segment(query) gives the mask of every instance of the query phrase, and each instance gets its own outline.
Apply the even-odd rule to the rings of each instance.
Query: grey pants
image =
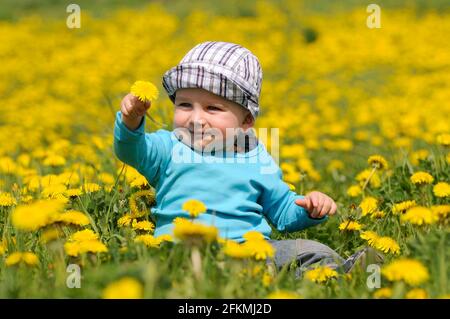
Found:
[[[316,264],[321,265],[325,265],[340,272],[348,272],[353,266],[353,265],[364,252],[364,250],[359,251],[351,256],[347,259],[342,258],[340,255],[329,247],[325,245],[315,241],[303,239],[295,239],[293,240],[269,240],[276,250],[275,252],[274,261],[276,267],[280,268],[287,264],[295,263],[297,267],[295,270],[296,274],[296,277],[300,277],[303,271],[313,268],[312,266]],[[268,260],[267,263],[271,264],[272,260]]]

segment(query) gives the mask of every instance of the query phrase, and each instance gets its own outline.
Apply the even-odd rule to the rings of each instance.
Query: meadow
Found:
[[[354,0],[341,7],[327,8],[327,2],[283,1],[214,2],[201,6],[199,1],[150,2],[132,1],[127,9],[117,3],[81,1],[81,29],[68,29],[66,3],[44,0],[39,8],[26,1],[16,8],[10,0],[0,5],[0,110],[0,298],[448,298],[450,293],[449,271],[450,153],[450,12],[443,1],[381,2],[381,29],[368,29],[366,5]],[[257,234],[249,234],[247,244],[237,245],[218,237],[212,228],[205,229],[182,221],[175,237],[153,238],[155,221],[151,213],[155,192],[142,175],[116,158],[113,151],[113,128],[120,101],[137,79],[155,82],[161,94],[149,110],[156,122],[146,121],[147,133],[162,128],[155,122],[172,125],[173,105],[162,89],[161,76],[197,43],[209,40],[230,41],[247,47],[261,60],[264,76],[261,98],[261,113],[255,128],[280,128],[280,163],[284,179],[300,195],[316,189],[331,196],[338,203],[338,214],[319,226],[292,233],[273,232],[273,238],[307,238],[325,243],[345,257],[368,245],[385,254],[378,288],[368,287],[367,280],[371,273],[363,269],[345,275],[320,266],[296,280],[294,263],[278,270],[266,266],[265,260],[274,253]],[[195,215],[200,203],[186,204],[186,211]]]

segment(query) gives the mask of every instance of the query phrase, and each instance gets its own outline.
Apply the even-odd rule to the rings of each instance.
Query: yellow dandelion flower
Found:
[[[55,166],[53,167],[60,166],[64,166],[66,163],[66,159],[62,156],[54,154],[53,154],[46,157],[43,162],[43,165],[48,166]]]
[[[374,245],[376,241],[379,237],[375,232],[371,231],[364,231],[360,234],[360,238],[365,240],[367,241],[369,245],[373,246]]]
[[[142,243],[151,248],[159,248],[161,241],[157,239],[154,236],[147,234],[143,235],[139,235],[135,237],[134,241],[137,243]]]
[[[38,256],[33,253],[29,252],[24,252],[22,255],[22,259],[27,265],[32,266],[36,266],[39,262]]]
[[[373,155],[368,158],[368,164],[371,165],[371,166],[381,170],[383,169],[387,169],[388,168],[388,164],[384,157],[383,157],[379,155]]]
[[[153,231],[154,227],[155,227],[154,224],[149,221],[145,220],[143,221],[139,221],[133,220],[132,224],[132,228],[136,230],[138,230],[149,231],[149,232]]]
[[[62,184],[55,184],[53,185],[49,185],[43,188],[41,193],[42,197],[47,198],[51,198],[64,193],[66,189],[66,186]]]
[[[0,173],[9,174],[11,174],[17,170],[17,166],[13,159],[9,157],[0,157]]]
[[[356,179],[360,184],[362,186],[367,182],[365,181],[369,180],[369,185],[373,188],[378,188],[382,185],[381,184],[380,178],[377,172],[373,172],[369,169],[365,169],[356,176]]]
[[[158,100],[159,92],[156,86],[150,82],[146,81],[137,81],[132,85],[131,89],[131,93],[138,98],[142,102]]]
[[[15,252],[8,256],[5,261],[5,265],[9,267],[16,265],[22,262],[29,266],[35,266],[39,263],[39,259],[38,258],[34,253],[28,252]]]
[[[446,197],[450,196],[450,184],[449,184],[445,182],[438,182],[433,188],[433,192],[436,197]]]
[[[397,242],[393,239],[389,237],[380,237],[375,240],[374,245],[375,248],[385,253],[398,254],[400,254],[400,248]]]
[[[66,242],[64,245],[64,249],[67,255],[70,256],[76,257],[77,256],[80,254],[80,250],[79,243],[75,242]]]
[[[218,229],[213,226],[204,225],[199,223],[195,223],[189,220],[178,219],[178,221],[174,223],[174,227],[173,232],[175,237],[185,241],[191,243],[202,241],[211,242],[217,240],[218,234]]]
[[[339,225],[339,230],[344,231],[356,231],[361,229],[362,227],[363,226],[359,223],[355,221],[348,220],[343,222]]]
[[[119,227],[131,226],[129,225],[131,225],[133,220],[135,220],[130,216],[132,215],[125,215],[118,219],[117,223]]]
[[[437,136],[436,140],[439,145],[446,146],[446,147],[450,146],[450,134],[446,133],[444,133]]]
[[[130,182],[130,186],[135,187],[144,187],[149,185],[148,181],[147,180],[144,176],[138,176]]]
[[[85,214],[79,211],[74,210],[70,210],[63,213],[57,215],[53,218],[53,222],[60,222],[66,224],[71,224],[81,226],[85,226],[91,223],[90,222],[89,218]]]
[[[426,172],[415,172],[410,178],[411,182],[416,185],[420,185],[431,184],[434,180],[433,176]]]
[[[18,264],[22,259],[22,253],[20,252],[14,252],[7,257],[5,261],[5,265],[9,267]]]
[[[72,234],[69,239],[70,241],[81,242],[85,241],[96,240],[98,239],[98,235],[91,230],[89,229],[83,229],[85,230],[78,231]]]
[[[347,190],[347,195],[351,197],[355,197],[359,196],[362,192],[362,190],[360,186],[358,185],[351,185]]]
[[[331,160],[328,165],[327,167],[327,171],[331,172],[337,170],[342,170],[344,167],[344,163],[342,161],[338,160]]]
[[[265,239],[263,234],[261,232],[255,231],[247,231],[243,236],[243,237],[246,241],[259,240],[263,240]]]
[[[182,206],[182,209],[190,214],[190,216],[194,218],[203,213],[206,212],[206,208],[205,204],[201,201],[193,199],[189,199],[191,200],[187,200]]]
[[[398,259],[383,267],[381,273],[390,281],[403,281],[412,286],[420,285],[425,282],[429,279],[429,274],[427,269],[421,262],[411,259],[402,258],[404,259]]]
[[[165,242],[173,242],[173,237],[171,235],[167,234],[162,234],[164,235],[161,235],[157,237],[155,237],[160,243]]]
[[[370,216],[373,219],[383,218],[385,216],[385,212],[383,211],[374,211],[376,212],[372,212]]]
[[[240,259],[251,258],[253,254],[251,250],[248,246],[240,244],[234,241],[230,240],[228,240],[222,249],[225,255],[236,259]]]
[[[86,183],[83,185],[83,189],[85,193],[91,193],[96,192],[100,190],[101,190],[101,186],[95,183]]]
[[[405,212],[410,208],[414,207],[417,205],[415,201],[416,200],[411,200],[407,201],[404,201],[393,205],[392,212],[395,214],[401,214]]]
[[[294,184],[298,183],[301,179],[301,175],[299,171],[297,170],[293,164],[289,163],[281,163],[280,167],[283,172],[283,179],[284,181],[289,183]]]
[[[251,241],[246,241],[243,245],[251,251],[253,257],[257,260],[266,260],[269,258],[273,258],[275,253],[275,249],[268,241],[264,240],[249,240]]]
[[[115,183],[115,180],[112,174],[106,173],[100,173],[99,176],[99,180],[104,184],[110,185]]]
[[[5,193],[0,191],[0,206],[6,207],[16,205],[17,203],[14,197],[9,193]]]
[[[367,197],[363,199],[359,206],[361,208],[362,212],[362,216],[364,216],[370,214],[371,214],[376,211],[378,203],[377,199],[373,197]]]
[[[374,292],[373,297],[377,299],[384,299],[391,298],[393,293],[391,288],[381,288],[379,289],[378,289]]]
[[[55,228],[51,228],[43,232],[40,237],[40,241],[45,244],[52,241],[57,239],[63,236],[62,232]]]
[[[23,196],[20,201],[21,201],[22,204],[27,204],[31,202],[32,202],[33,198],[33,196],[29,195],[25,195],[27,196]]]
[[[266,298],[267,299],[300,299],[300,296],[296,293],[291,291],[283,290],[278,290],[269,294]]]
[[[417,225],[432,224],[438,220],[438,216],[435,215],[431,209],[421,206],[417,206],[411,208],[406,211],[406,213],[401,216],[400,220],[403,222],[408,222],[412,224]]]
[[[82,195],[82,193],[83,193],[81,188],[70,188],[72,189],[68,189],[64,191],[64,195],[68,196],[69,197],[74,197]]]
[[[93,240],[91,241],[87,241],[80,243],[80,253],[90,252],[93,253],[107,252],[108,251],[106,246],[101,242],[97,240]]]
[[[435,215],[439,218],[446,218],[447,216],[450,212],[450,205],[435,205],[431,206],[431,209],[434,215]]]
[[[153,204],[155,199],[155,195],[154,190],[144,190],[133,193],[129,198],[129,203],[131,212],[131,216],[134,218],[142,217],[142,216],[146,215],[147,211],[145,209],[141,211],[138,206],[137,204],[137,200],[142,197],[144,197],[148,199],[151,205],[152,204]]]
[[[108,251],[106,246],[101,242],[97,240],[87,240],[85,241],[79,241],[67,242],[64,244],[64,248],[67,255],[75,257],[88,252],[93,253],[97,253],[106,252]]]
[[[103,290],[102,295],[102,299],[138,299],[143,298],[143,292],[144,292],[142,284],[137,280],[133,278],[129,277],[125,277],[121,279],[111,283]]]
[[[57,200],[40,200],[30,204],[17,206],[15,210],[12,213],[12,222],[14,226],[18,229],[26,231],[34,231],[52,222],[53,218],[57,215],[63,210],[64,204]]]
[[[336,278],[338,277],[338,273],[334,270],[329,267],[325,266],[320,266],[316,268],[315,269],[306,271],[305,274],[305,278],[313,282],[318,283],[324,283],[331,279]]]
[[[426,160],[430,154],[428,150],[424,149],[420,149],[420,150],[413,152],[410,156],[411,163],[416,166],[419,165],[421,160]]]
[[[173,221],[174,226],[176,224],[181,224],[188,223],[189,221],[188,219],[179,217],[176,217]]]
[[[407,292],[405,297],[407,298],[405,299],[427,299],[428,297],[428,296],[427,292],[423,289],[419,288],[415,288]]]

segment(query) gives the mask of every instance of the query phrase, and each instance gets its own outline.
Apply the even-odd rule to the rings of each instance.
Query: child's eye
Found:
[[[181,103],[177,105],[180,107],[190,107],[192,106],[188,103]]]
[[[211,110],[215,111],[219,111],[222,110],[218,107],[214,106],[208,106],[208,109]]]

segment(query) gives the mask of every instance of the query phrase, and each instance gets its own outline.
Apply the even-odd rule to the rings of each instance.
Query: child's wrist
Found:
[[[122,114],[122,121],[128,129],[129,129],[133,131],[137,129],[140,125],[142,121],[143,116],[140,116],[135,118],[131,118]]]

